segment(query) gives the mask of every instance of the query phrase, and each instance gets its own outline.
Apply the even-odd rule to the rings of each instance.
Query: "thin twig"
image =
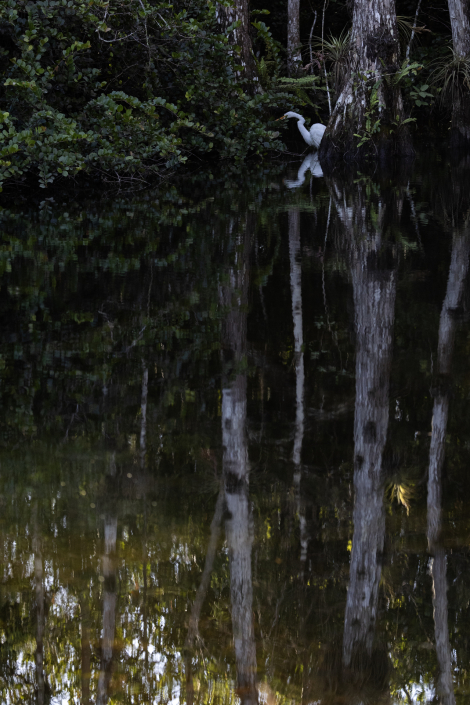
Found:
[[[310,58],[311,72],[313,75],[314,71],[313,62],[312,39],[313,33],[317,18],[317,11],[315,10],[314,16],[314,20],[310,31],[309,40],[309,50]]]
[[[406,58],[408,59],[409,58],[412,42],[414,38],[416,31],[418,16],[422,0],[418,0],[418,2],[416,10],[414,22],[409,42],[406,53]]]
[[[327,240],[329,228],[331,213],[331,209],[332,199],[330,195],[328,214],[324,244],[323,256],[322,263],[322,285],[324,304],[325,311],[328,329],[331,333],[331,328],[329,318],[328,308],[326,296],[325,277],[325,265],[324,267]]]
[[[321,36],[322,44],[322,57],[324,69],[326,85],[327,94],[328,98],[329,111],[330,117],[332,112],[331,105],[331,101],[329,88],[327,75],[326,64],[324,54],[324,25],[326,8],[329,0],[324,0],[323,12],[322,21],[322,38]]]
[[[137,338],[134,340],[132,342],[126,349],[125,351],[126,355],[142,338],[144,332],[147,326],[145,325],[141,330]]]

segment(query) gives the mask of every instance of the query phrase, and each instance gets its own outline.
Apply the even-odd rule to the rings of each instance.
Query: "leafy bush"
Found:
[[[31,172],[38,174],[40,187],[46,187],[59,176],[72,176],[83,170],[93,170],[107,178],[141,179],[176,167],[192,156],[214,155],[239,161],[251,153],[259,154],[273,147],[281,147],[269,115],[271,109],[285,104],[285,96],[268,91],[252,96],[248,83],[240,78],[237,48],[229,45],[228,32],[222,33],[216,21],[216,4],[210,0],[183,0],[170,5],[160,0],[42,0],[0,0],[0,68],[1,76],[0,101],[0,184],[8,179],[22,180]]]

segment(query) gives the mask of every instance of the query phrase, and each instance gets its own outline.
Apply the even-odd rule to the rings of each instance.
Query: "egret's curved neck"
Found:
[[[303,117],[299,116],[297,125],[300,132],[304,140],[307,144],[311,146],[312,144],[312,139],[310,133],[305,126],[305,120]]]

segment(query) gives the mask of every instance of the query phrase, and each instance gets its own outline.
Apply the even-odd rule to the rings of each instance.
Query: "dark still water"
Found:
[[[269,164],[236,176],[199,174],[152,191],[85,198],[55,194],[38,206],[3,195],[0,260],[0,699],[1,703],[223,705],[470,703],[470,331],[469,327],[470,165],[449,163],[426,150],[418,160],[395,173],[324,178],[315,159]]]

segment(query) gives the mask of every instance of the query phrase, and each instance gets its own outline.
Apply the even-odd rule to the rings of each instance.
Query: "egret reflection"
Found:
[[[283,181],[287,188],[292,189],[298,188],[304,183],[307,172],[310,171],[311,175],[316,178],[320,178],[323,177],[323,173],[317,152],[313,152],[308,154],[307,154],[298,170],[297,179],[292,180],[286,179]]]

